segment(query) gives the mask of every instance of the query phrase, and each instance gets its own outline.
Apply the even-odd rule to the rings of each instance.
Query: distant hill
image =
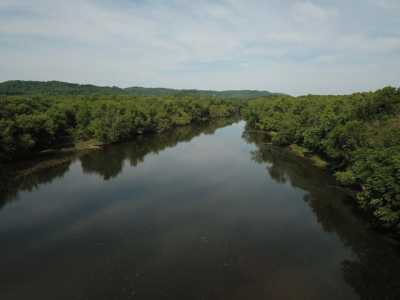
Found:
[[[121,95],[144,96],[182,95],[209,96],[219,98],[234,98],[249,99],[258,97],[276,95],[276,94],[268,91],[248,90],[234,90],[220,91],[187,89],[150,88],[138,87],[120,88],[115,86],[111,87],[98,86],[85,84],[84,85],[57,81],[49,81],[45,82],[37,81],[8,81],[0,83],[0,95],[50,95],[52,96],[61,95],[65,96],[70,95]]]
[[[42,81],[8,81],[0,83],[0,95],[82,95],[105,94],[124,94],[124,90],[117,87],[101,87],[93,85],[85,85],[54,81],[40,82]]]

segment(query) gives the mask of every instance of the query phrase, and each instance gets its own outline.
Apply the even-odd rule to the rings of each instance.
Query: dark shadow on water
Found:
[[[83,171],[87,174],[99,174],[104,180],[108,180],[117,177],[121,172],[125,161],[129,162],[130,166],[135,167],[143,162],[146,156],[150,154],[157,154],[165,149],[174,147],[178,144],[184,142],[188,142],[201,134],[213,134],[217,129],[231,124],[238,119],[222,119],[211,122],[195,124],[190,126],[179,127],[165,132],[154,135],[148,135],[138,136],[134,142],[117,145],[111,145],[104,148],[103,151],[99,151],[80,157]]]
[[[335,186],[335,180],[325,172],[317,168],[312,167],[309,162],[296,156],[288,150],[270,144],[267,134],[245,131],[242,136],[247,142],[255,144],[258,148],[251,153],[253,160],[259,163],[265,163],[267,171],[271,177],[278,182],[289,182],[293,186],[308,192],[304,198],[312,210],[318,222],[326,232],[335,233],[347,247],[350,247],[356,258],[344,260],[341,267],[345,281],[351,286],[361,299],[400,299],[400,282],[399,278],[400,262],[400,249],[397,241],[393,241],[369,227],[364,218],[359,216],[353,205],[354,200],[339,188]],[[326,189],[328,181],[330,188]]]
[[[168,148],[173,147],[182,142],[188,142],[197,136],[204,134],[212,134],[219,128],[227,126],[239,120],[236,118],[226,118],[176,128],[159,134],[138,136],[134,141],[116,145],[110,145],[101,150],[85,153],[78,153],[66,155],[59,154],[52,156],[51,160],[42,160],[37,162],[33,161],[15,165],[7,165],[7,168],[0,170],[0,210],[7,203],[18,199],[18,193],[24,191],[29,192],[37,189],[40,185],[49,183],[58,178],[62,178],[68,171],[72,162],[78,159],[81,163],[84,172],[88,174],[96,174],[107,180],[117,177],[122,171],[124,162],[127,161],[134,167],[142,163],[147,155],[152,153],[156,154]]]
[[[58,178],[62,178],[66,172],[68,172],[71,163],[75,158],[71,157],[65,160],[65,158],[60,162],[50,167],[37,170],[33,172],[28,172],[28,174],[21,173],[17,170],[9,170],[0,172],[0,180],[1,184],[0,189],[0,211],[6,203],[16,200],[18,200],[18,196],[19,192],[23,191],[30,192],[36,189],[43,184],[49,183]]]
[[[190,142],[193,138],[203,134],[213,134],[219,128],[229,125],[239,120],[235,119],[221,119],[210,122],[195,124],[189,126],[179,127],[173,130],[154,135],[148,135],[138,136],[134,142],[117,145],[112,145],[105,147],[104,151],[99,151],[85,155],[80,158],[82,165],[83,171],[88,174],[94,173],[100,175],[104,180],[108,180],[117,177],[122,170],[125,161],[129,162],[130,166],[134,167],[142,163],[147,155],[152,154],[157,154],[165,149],[173,147],[182,142]]]

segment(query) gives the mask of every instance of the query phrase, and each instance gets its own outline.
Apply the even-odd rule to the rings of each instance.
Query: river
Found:
[[[337,186],[330,176],[284,149],[268,145],[264,134],[245,131],[245,122],[221,122],[217,124],[206,124],[181,128],[157,135],[140,137],[131,142],[107,147],[102,150],[76,155],[53,167],[39,170],[16,180],[4,180],[0,194],[0,299],[52,299],[171,299],[175,300],[212,299],[400,299],[400,252],[397,244],[371,228],[352,206],[350,197]]]

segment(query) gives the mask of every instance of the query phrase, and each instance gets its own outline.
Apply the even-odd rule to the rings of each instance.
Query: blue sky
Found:
[[[321,93],[347,93],[364,90],[373,90],[387,85],[400,86],[400,0],[223,0],[217,1],[147,0],[0,0],[0,81],[16,79],[31,80],[57,80],[104,85],[216,89],[263,89],[294,94]]]

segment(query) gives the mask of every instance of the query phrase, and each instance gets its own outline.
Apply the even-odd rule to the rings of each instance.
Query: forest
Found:
[[[373,217],[377,224],[387,227],[397,227],[400,223],[400,90],[391,87],[387,87],[375,92],[356,93],[351,95],[341,96],[315,96],[311,95],[298,97],[278,96],[257,99],[249,101],[244,110],[243,114],[250,128],[268,132],[274,144],[285,146],[295,145],[299,146],[307,153],[316,153],[329,162],[329,167],[341,184],[351,187],[357,191],[357,204],[365,211]]]
[[[18,159],[30,157],[43,150],[77,144],[83,141],[91,141],[95,144],[107,144],[124,141],[141,134],[152,132],[161,132],[175,127],[222,117],[233,116],[238,110],[238,102],[190,96],[167,96],[161,97],[117,95],[107,96],[54,96],[36,95],[34,96],[0,96],[0,161],[12,161]]]

